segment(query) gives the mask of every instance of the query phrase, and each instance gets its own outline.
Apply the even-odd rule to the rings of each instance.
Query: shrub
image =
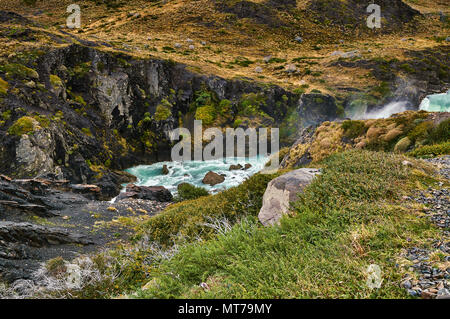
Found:
[[[0,96],[6,95],[8,90],[9,86],[8,82],[4,81],[1,77],[0,79]]]
[[[236,128],[240,126],[243,122],[242,119],[236,119],[233,124],[233,127]]]
[[[37,79],[39,78],[39,74],[33,69],[27,67],[21,64],[13,63],[12,64],[8,64],[3,67],[0,68],[1,69],[5,72],[7,77],[28,78]]]
[[[178,186],[178,195],[180,200],[191,200],[196,199],[203,196],[208,196],[209,192],[205,189],[201,187],[197,187],[193,185],[187,183],[183,183],[179,185]]]
[[[403,153],[407,151],[411,144],[411,140],[407,137],[403,137],[405,138],[400,139],[395,146],[394,149],[395,152]]]
[[[416,141],[420,141],[428,138],[429,135],[433,128],[433,123],[430,121],[424,121],[426,122],[422,122],[417,125],[408,133],[408,137],[409,137],[411,141],[415,142]]]
[[[156,109],[156,111],[154,117],[156,121],[162,121],[166,120],[172,115],[171,112],[171,111],[167,105],[163,104],[159,104]]]
[[[231,111],[232,111],[232,104],[230,100],[224,99],[225,100],[221,100],[219,104],[220,113],[225,116],[229,116]]]
[[[216,113],[214,107],[215,106],[209,105],[204,105],[206,106],[198,107],[195,114],[195,118],[198,120],[202,120],[204,125],[209,125],[213,123],[216,117]]]
[[[250,115],[256,115],[261,112],[261,110],[260,112],[261,107],[266,105],[266,100],[264,94],[250,93],[242,95],[241,101],[239,107],[239,113],[243,115],[249,116]]]
[[[36,120],[33,118],[28,116],[24,116],[16,121],[8,130],[9,135],[21,136],[30,133],[34,131],[35,127]]]
[[[92,136],[92,133],[90,129],[88,128],[83,128],[81,129],[82,131],[83,132],[87,135],[90,136]]]
[[[238,57],[234,60],[233,64],[239,65],[239,66],[243,67],[247,67],[255,62],[250,60],[245,57]]]
[[[447,141],[439,144],[427,145],[419,147],[412,151],[407,154],[408,155],[415,157],[424,158],[428,158],[435,157],[441,155],[446,155],[450,154],[450,141]]]
[[[1,115],[2,119],[6,121],[10,119],[11,115],[11,110],[6,110],[8,111],[4,111]]]
[[[441,123],[431,131],[430,136],[431,140],[436,143],[442,142],[450,140],[450,119],[449,119],[442,122]]]
[[[348,137],[349,138],[355,138],[364,134],[366,130],[365,126],[364,121],[359,121],[347,120],[342,123],[342,127],[344,130],[344,136]]]
[[[33,6],[36,4],[37,0],[22,0],[22,3],[23,1],[26,5]]]
[[[74,97],[74,101],[84,106],[88,105],[87,104],[85,101],[82,96],[78,95]]]
[[[62,80],[56,75],[51,74],[50,77],[50,81],[51,85],[55,88],[58,88],[63,86]]]

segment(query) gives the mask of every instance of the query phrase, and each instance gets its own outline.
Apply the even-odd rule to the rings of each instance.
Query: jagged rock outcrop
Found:
[[[7,242],[14,242],[25,243],[30,246],[35,247],[39,247],[51,245],[57,245],[73,243],[86,245],[94,243],[92,241],[87,239],[83,236],[75,233],[71,233],[63,229],[51,228],[29,223],[24,223],[6,222],[0,221],[0,241]]]
[[[146,200],[130,198],[122,203],[112,203],[101,201],[100,187],[93,185],[75,185],[66,180],[32,179],[14,179],[0,174],[0,281],[11,282],[20,279],[33,279],[32,275],[45,261],[59,256],[69,259],[73,258],[82,253],[87,253],[104,246],[109,242],[118,240],[113,233],[125,235],[130,231],[126,226],[114,221],[119,216],[135,216],[136,213],[148,215],[159,211],[169,204],[166,200],[171,200],[172,196],[169,191],[155,188],[151,194],[151,200]],[[156,197],[166,202],[155,202]],[[149,191],[143,194],[149,199]]]
[[[258,217],[261,223],[265,226],[277,224],[282,215],[288,213],[290,208],[290,203],[298,200],[298,196],[303,190],[307,186],[312,182],[316,175],[320,173],[320,171],[316,169],[306,168],[301,168],[287,173],[272,180],[268,185],[263,197],[263,205],[259,213]]]
[[[312,93],[310,94],[303,94],[299,101],[299,105],[297,109],[303,125],[304,127],[317,124],[326,121],[331,121],[336,119],[339,117],[339,113],[337,105],[335,100],[332,96],[318,93]]]
[[[127,185],[126,191],[119,194],[117,201],[120,201],[126,199],[132,198],[148,200],[156,201],[161,202],[169,202],[173,200],[173,197],[169,190],[162,186],[139,186],[132,184]]]

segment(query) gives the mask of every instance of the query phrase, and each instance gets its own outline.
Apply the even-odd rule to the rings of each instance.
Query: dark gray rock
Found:
[[[87,245],[93,243],[93,242],[78,234],[69,232],[66,230],[41,226],[29,223],[24,223],[4,222],[0,221],[0,240],[6,242],[25,243],[30,246],[35,247],[39,247],[51,245],[58,245],[72,243]]]
[[[335,99],[329,95],[314,93],[310,94],[304,94],[301,96],[297,110],[301,119],[302,123],[304,127],[312,125],[316,125],[321,123],[325,121],[332,121],[338,118],[338,110]]]
[[[139,186],[131,184],[126,187],[126,192],[119,194],[118,201],[128,198],[132,198],[139,199],[156,201],[161,202],[169,202],[173,200],[173,196],[165,187],[161,186]]]

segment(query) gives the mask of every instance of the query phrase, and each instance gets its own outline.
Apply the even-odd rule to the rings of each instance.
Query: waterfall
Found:
[[[450,112],[450,89],[448,92],[439,94],[430,95],[424,98],[420,106],[420,110],[423,110],[431,112]]]

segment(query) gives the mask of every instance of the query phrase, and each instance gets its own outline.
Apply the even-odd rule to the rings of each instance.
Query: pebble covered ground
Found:
[[[408,274],[404,279],[402,285],[412,297],[419,297],[427,299],[450,299],[450,194],[448,186],[440,189],[434,189],[430,188],[424,191],[420,191],[411,198],[415,202],[426,205],[425,212],[427,218],[438,227],[442,230],[441,238],[435,239],[431,242],[430,248],[413,247],[408,249],[404,257],[413,263],[409,268]],[[450,156],[444,156],[439,158],[427,159],[426,161],[436,165],[441,176],[450,181]],[[436,260],[440,261],[436,267]],[[442,182],[439,186],[443,186]]]

